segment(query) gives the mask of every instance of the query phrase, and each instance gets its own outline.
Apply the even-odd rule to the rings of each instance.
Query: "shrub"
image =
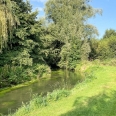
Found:
[[[47,96],[47,100],[50,101],[54,100],[55,101],[63,97],[66,97],[71,93],[67,90],[61,89],[63,90],[55,90],[51,93],[48,93]]]
[[[36,66],[35,64],[33,68],[35,75],[36,73],[37,77],[41,77],[50,76],[51,72],[51,70],[47,65],[43,64],[37,64]]]
[[[36,64],[38,65],[31,66],[27,68],[25,67],[20,66],[16,66],[4,65],[4,66],[0,68],[0,88],[6,87],[9,86],[14,85],[28,81],[29,81],[38,77],[43,77],[48,76],[46,77],[50,76],[51,71],[49,67],[47,65],[43,64]]]
[[[20,83],[24,80],[20,77],[22,76],[23,68],[18,66],[16,66],[4,65],[4,67],[1,67],[0,70],[0,83],[1,81],[0,87],[11,86],[9,85],[16,84]]]

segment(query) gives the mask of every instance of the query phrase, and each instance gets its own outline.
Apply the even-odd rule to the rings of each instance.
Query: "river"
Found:
[[[31,100],[33,94],[41,94],[45,95],[47,92],[51,92],[55,89],[63,89],[61,88],[69,89],[73,88],[76,83],[77,85],[77,82],[81,80],[81,77],[73,72],[69,72],[68,70],[68,72],[64,70],[59,70],[55,71],[52,71],[51,73],[51,77],[49,78],[42,78],[37,81],[39,82],[36,82],[28,86],[16,89],[6,93],[2,96],[0,96],[0,113],[3,114],[8,114],[16,111],[16,109],[20,107],[23,104],[21,103],[25,103],[29,101],[30,100]]]

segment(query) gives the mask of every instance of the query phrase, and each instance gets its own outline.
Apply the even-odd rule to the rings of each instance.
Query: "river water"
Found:
[[[76,83],[77,85],[77,82],[82,80],[82,78],[78,75],[73,72],[69,72],[68,70],[68,72],[64,70],[60,70],[56,71],[52,71],[51,76],[50,78],[42,78],[37,81],[39,82],[36,82],[28,86],[24,87],[14,90],[11,91],[6,93],[2,96],[0,96],[0,113],[3,114],[8,114],[16,111],[16,109],[20,107],[23,104],[21,103],[25,103],[29,101],[30,100],[31,100],[33,94],[41,94],[45,95],[47,92],[51,92],[55,89],[63,89],[61,88],[69,89],[73,88]]]

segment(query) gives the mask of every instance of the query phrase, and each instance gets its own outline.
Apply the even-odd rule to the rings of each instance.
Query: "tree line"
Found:
[[[0,3],[0,62],[0,88],[8,86],[14,85],[30,80],[34,78],[45,76],[50,73],[51,69],[56,67],[63,68],[70,70],[74,70],[76,66],[80,61],[87,60],[92,60],[99,59],[101,60],[109,58],[115,58],[116,52],[116,43],[115,45],[116,39],[115,40],[116,34],[115,30],[111,29],[106,31],[102,39],[101,40],[95,39],[95,35],[99,35],[97,29],[92,25],[87,23],[87,20],[97,14],[101,14],[101,9],[95,9],[89,5],[89,0],[48,0],[45,7],[45,19],[40,18],[40,19],[37,18],[38,14],[37,10],[33,12],[32,7],[29,1],[24,2],[23,0],[1,0]]]

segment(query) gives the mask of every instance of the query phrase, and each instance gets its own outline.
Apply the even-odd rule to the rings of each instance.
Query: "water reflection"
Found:
[[[7,93],[3,96],[0,97],[0,113],[6,114],[12,112],[13,112],[19,107],[22,105],[22,101],[24,103],[28,102],[31,98],[33,94],[37,94],[36,93],[45,95],[47,92],[51,92],[55,89],[60,89],[58,88],[62,89],[61,88],[69,89],[73,88],[76,83],[80,80],[81,80],[81,77],[73,72],[71,72],[63,70],[60,70],[56,71],[52,71],[51,76],[51,78],[41,79],[37,82],[30,85],[26,87],[20,88]]]

